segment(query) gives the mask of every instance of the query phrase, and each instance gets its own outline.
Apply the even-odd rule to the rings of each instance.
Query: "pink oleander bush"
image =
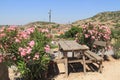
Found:
[[[44,29],[32,27],[24,29],[19,28],[15,26],[10,26],[8,27],[4,27],[0,28],[0,63],[5,63],[10,66],[13,65],[15,65],[18,69],[18,70],[21,74],[22,77],[26,80],[38,80],[42,79],[42,77],[43,73],[47,70],[47,66],[50,60],[49,54],[48,53],[50,49],[49,45],[48,45],[50,41],[50,37],[47,29]]]
[[[82,38],[80,35],[79,43],[85,44],[89,46],[90,48],[94,47],[97,48],[94,44],[93,46],[93,42],[96,40],[108,42],[111,40],[111,31],[109,27],[104,25],[96,24],[89,23],[82,26],[83,31],[82,36]],[[108,45],[107,48],[111,48],[112,47]]]

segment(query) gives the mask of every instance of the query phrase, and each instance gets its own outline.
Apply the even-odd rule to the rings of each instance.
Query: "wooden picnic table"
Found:
[[[59,50],[63,53],[64,57],[65,65],[65,73],[67,77],[68,75],[68,63],[82,62],[83,63],[83,67],[84,73],[86,73],[86,69],[85,68],[86,64],[85,61],[85,57],[84,52],[89,49],[87,46],[81,45],[74,41],[59,41],[58,44],[59,46]],[[70,61],[69,62],[67,54],[70,54],[67,52],[71,52],[74,53],[75,51],[79,51],[78,52],[82,51],[83,55],[82,53],[82,60],[78,60]],[[80,54],[79,52],[78,54]]]

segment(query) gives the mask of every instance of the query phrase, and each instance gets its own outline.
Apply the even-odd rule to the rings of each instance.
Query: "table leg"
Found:
[[[69,59],[65,58],[65,69],[66,77],[68,77],[68,60]]]
[[[68,76],[68,63],[67,52],[64,52],[64,55],[65,59],[64,57],[65,61],[65,72],[67,78]]]
[[[83,66],[84,74],[86,74],[86,66],[85,59],[85,55],[83,55]]]
[[[72,51],[72,57],[74,57],[74,51]]]

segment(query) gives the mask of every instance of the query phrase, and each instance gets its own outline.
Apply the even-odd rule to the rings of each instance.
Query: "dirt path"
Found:
[[[116,60],[110,57],[110,61],[105,61],[103,64],[104,68],[103,69],[103,73],[102,74],[97,72],[87,72],[86,76],[85,74],[84,76],[83,72],[75,73],[70,73],[68,78],[65,78],[65,74],[60,74],[54,78],[56,79],[54,80],[120,80],[120,60]]]

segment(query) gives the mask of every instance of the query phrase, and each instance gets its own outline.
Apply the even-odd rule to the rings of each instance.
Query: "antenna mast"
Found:
[[[48,13],[49,15],[49,21],[51,24],[51,11],[50,9]]]

